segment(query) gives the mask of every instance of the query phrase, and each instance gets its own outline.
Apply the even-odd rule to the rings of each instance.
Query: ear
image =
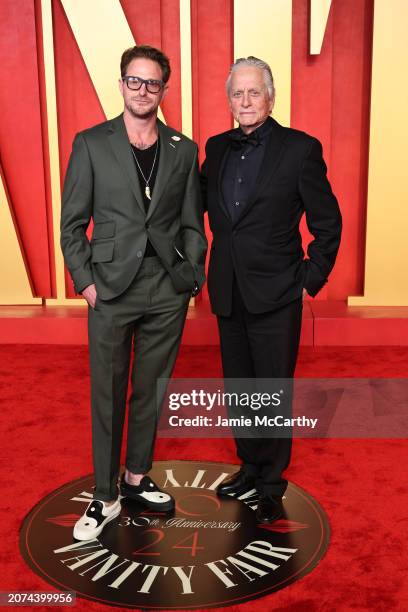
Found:
[[[161,96],[161,102],[167,94],[169,87],[170,86],[166,84],[163,88]]]
[[[123,90],[124,86],[124,83],[121,78],[118,81],[118,85],[120,93],[121,93],[122,97],[124,96]]]
[[[269,112],[271,113],[274,107],[275,103],[275,97],[274,95],[270,101],[270,110]]]

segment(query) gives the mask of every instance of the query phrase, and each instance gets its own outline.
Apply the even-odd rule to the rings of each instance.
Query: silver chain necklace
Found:
[[[151,199],[151,195],[149,183],[151,179],[155,165],[156,160],[158,151],[158,144],[159,140],[157,137],[156,144],[156,148],[153,162],[151,170],[148,178],[146,180],[146,178],[137,159],[136,155],[132,146],[131,145],[131,150],[136,163],[141,175],[143,178],[145,182],[145,189],[144,191],[146,196],[150,201]]]

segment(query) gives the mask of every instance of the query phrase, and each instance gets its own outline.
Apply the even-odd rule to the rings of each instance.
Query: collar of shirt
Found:
[[[271,118],[267,117],[265,121],[255,130],[248,135],[250,136],[254,136],[260,145],[264,145],[266,139],[270,133],[273,127],[273,122]],[[239,127],[232,132],[235,136],[232,138],[235,140],[239,140],[240,137],[246,136],[241,127]],[[252,147],[254,145],[248,145]]]

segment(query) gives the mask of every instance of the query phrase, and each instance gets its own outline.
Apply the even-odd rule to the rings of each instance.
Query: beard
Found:
[[[135,118],[145,119],[151,117],[155,115],[157,110],[157,106],[153,104],[149,106],[137,106],[137,102],[133,106],[132,103],[126,103],[125,105],[130,114]]]

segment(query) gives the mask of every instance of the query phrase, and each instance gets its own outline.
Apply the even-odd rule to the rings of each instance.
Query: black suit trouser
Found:
[[[291,379],[294,374],[298,353],[302,316],[302,298],[298,299],[273,311],[260,314],[252,314],[246,308],[237,284],[234,278],[231,316],[218,316],[223,370],[225,379],[232,378],[253,379],[257,378],[270,379],[276,378]],[[257,488],[261,495],[283,495],[288,482],[282,477],[282,473],[288,466],[290,461],[292,441],[291,437],[273,438],[235,437],[238,456],[241,460],[245,471],[255,476]]]

